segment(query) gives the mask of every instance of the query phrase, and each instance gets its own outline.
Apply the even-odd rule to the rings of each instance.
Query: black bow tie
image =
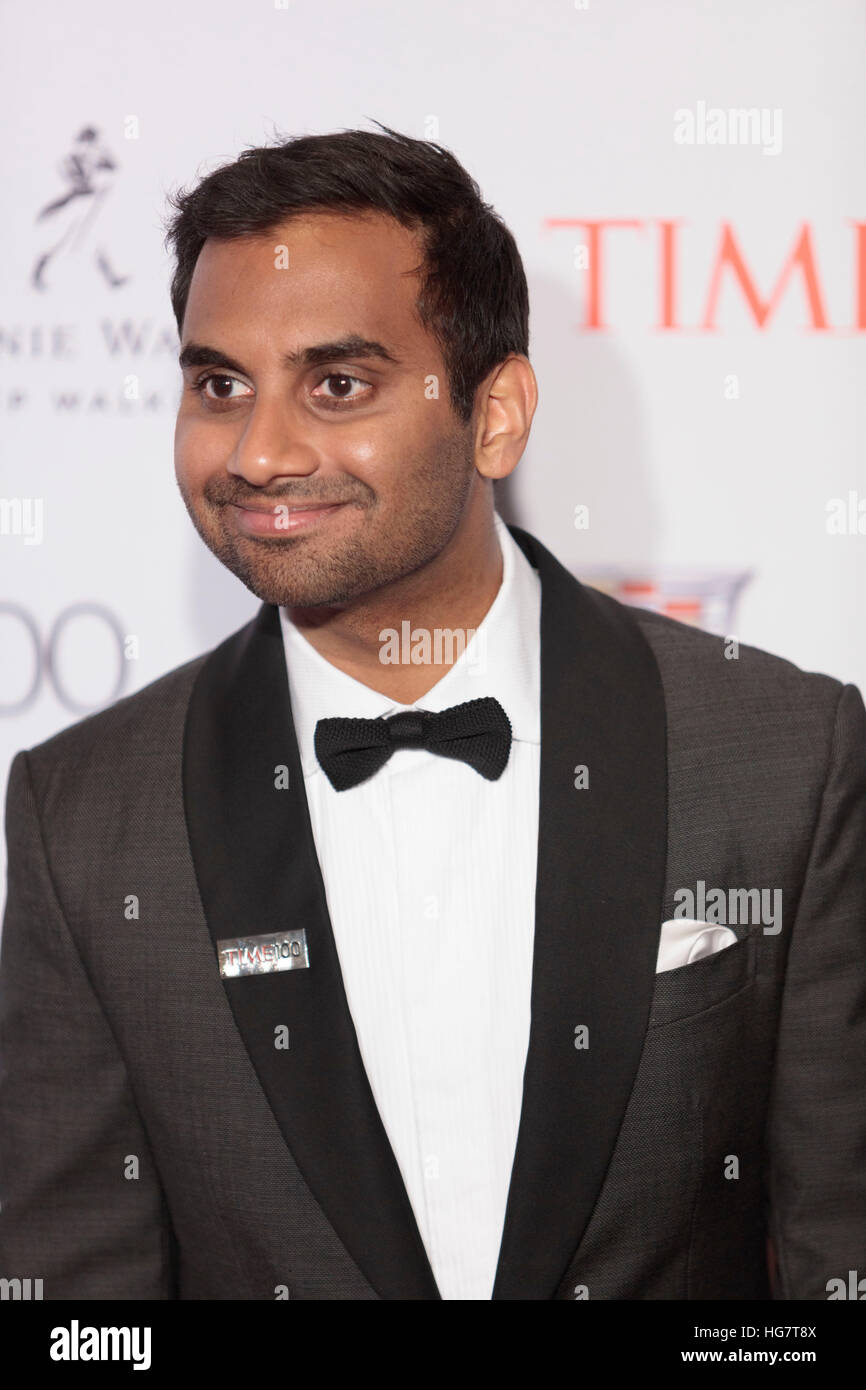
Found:
[[[414,710],[397,713],[387,718],[324,718],[317,722],[314,739],[315,751],[321,766],[337,791],[345,790],[369,778],[385,764],[396,748],[417,747],[447,757],[465,761],[488,780],[498,779],[507,764],[512,736],[510,723],[500,703],[492,696],[466,702],[440,712]]]

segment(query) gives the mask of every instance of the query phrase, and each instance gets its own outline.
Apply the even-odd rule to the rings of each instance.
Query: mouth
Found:
[[[228,512],[233,517],[236,527],[245,535],[281,537],[310,528],[329,519],[344,507],[347,503],[320,503],[315,502],[295,505],[276,503],[267,508],[228,503]]]

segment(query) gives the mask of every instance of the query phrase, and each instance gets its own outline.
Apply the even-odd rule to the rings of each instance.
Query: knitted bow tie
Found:
[[[450,758],[465,761],[489,781],[498,779],[507,764],[512,736],[511,725],[500,703],[492,696],[468,701],[440,712],[414,710],[397,713],[387,718],[327,718],[317,721],[313,745],[320,764],[336,790],[345,790],[369,778],[383,766],[396,748],[416,747]]]

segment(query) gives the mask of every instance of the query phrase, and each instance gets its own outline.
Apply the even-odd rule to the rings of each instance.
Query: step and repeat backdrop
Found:
[[[4,187],[0,376],[3,452],[0,520],[0,784],[15,753],[211,647],[255,613],[258,601],[215,561],[194,533],[173,478],[173,429],[180,384],[164,237],[167,195],[250,147],[290,135],[386,125],[451,148],[515,233],[531,290],[531,354],[541,399],[526,455],[498,499],[503,516],[535,533],[576,575],[619,596],[781,654],[801,666],[866,685],[866,478],[864,468],[866,298],[866,86],[862,78],[866,10],[858,0],[740,0],[646,6],[638,0],[439,0],[434,6],[405,0],[257,0],[241,7],[226,0],[154,0],[140,11],[91,0],[7,11],[2,110]]]

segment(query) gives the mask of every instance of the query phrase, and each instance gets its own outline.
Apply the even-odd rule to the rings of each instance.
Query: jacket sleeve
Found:
[[[777,1260],[776,1298],[827,1300],[834,1279],[848,1284],[850,1270],[866,1277],[866,712],[859,690],[849,683],[839,695],[826,781],[789,948],[768,1127],[768,1184],[770,1231]]]
[[[41,1280],[44,1299],[162,1299],[174,1297],[171,1253],[173,1238],[161,1187],[119,1050],[71,935],[52,880],[26,751],[17,753],[11,767],[6,800],[8,892],[0,951],[0,1278]]]

